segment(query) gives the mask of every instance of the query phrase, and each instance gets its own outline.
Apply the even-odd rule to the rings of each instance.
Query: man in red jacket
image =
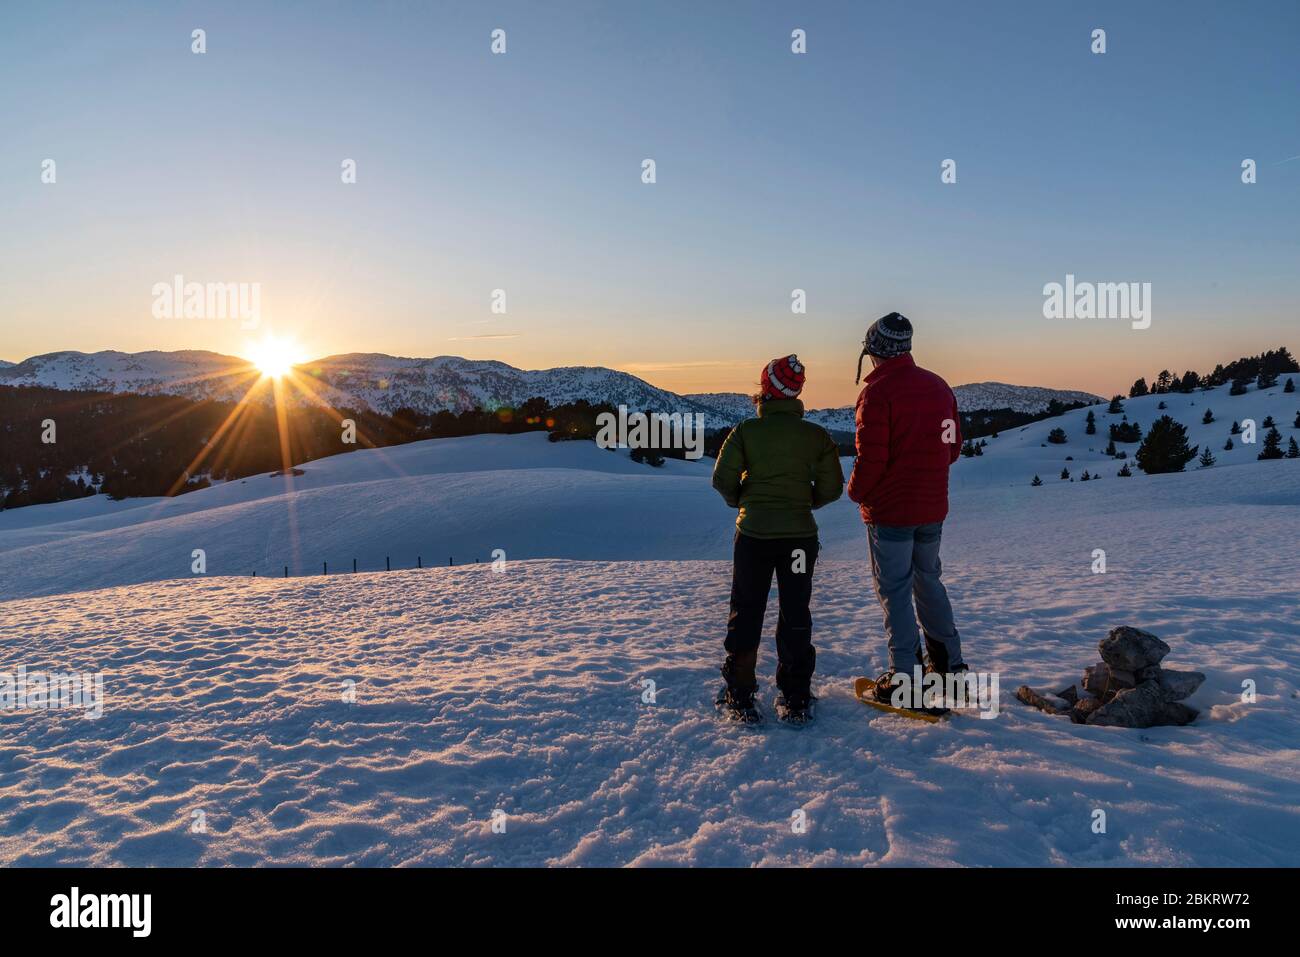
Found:
[[[911,674],[915,665],[922,664],[921,635],[923,631],[930,668],[944,675],[966,670],[949,599],[942,581],[939,553],[942,524],[948,512],[948,469],[958,456],[961,442],[958,410],[953,392],[941,377],[917,366],[910,355],[913,328],[905,316],[893,312],[870,325],[861,356],[871,358],[872,366],[856,404],[856,459],[847,487],[847,496],[858,505],[867,528],[874,586],[884,611],[890,670],[877,679],[878,696],[888,701],[895,670]]]

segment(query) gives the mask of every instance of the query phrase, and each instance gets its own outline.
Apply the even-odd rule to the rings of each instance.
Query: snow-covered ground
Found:
[[[1299,403],[1278,389],[1229,398],[1224,391],[1126,401],[1126,413],[1147,431],[1159,400],[1221,464],[1177,475],[1113,477],[1119,464],[1100,454],[1109,420],[1097,406],[1098,435],[1083,435],[1083,410],[992,439],[981,457],[958,461],[944,548],[945,572],[973,667],[1001,674],[1001,714],[989,721],[964,714],[935,727],[875,712],[852,699],[851,678],[883,668],[884,646],[855,508],[842,501],[818,513],[826,559],[817,566],[813,610],[821,702],[817,724],[801,731],[721,726],[713,710],[729,580],[729,513],[708,486],[709,460],[650,469],[586,443],[549,444],[535,435],[447,440],[308,462],[293,488],[263,475],[162,502],[79,501],[0,514],[0,670],[102,671],[107,701],[98,720],[68,711],[0,711],[0,862],[28,864],[971,864],[1296,864],[1300,859],[1300,582],[1295,552],[1300,460],[1255,462],[1258,446],[1221,451],[1231,420],[1273,414],[1286,441]],[[1190,703],[1202,711],[1193,726],[1139,731],[1081,726],[1025,708],[1011,697],[1016,685],[1063,687],[1096,659],[1096,642],[1119,623],[1148,628],[1173,645],[1168,664],[1209,675]],[[1099,484],[1057,480],[1065,455],[1105,476]],[[332,574],[275,579],[285,562],[309,572],[328,559]],[[400,570],[333,575],[359,557],[363,569],[380,568],[387,552]],[[208,575],[190,574],[193,548],[207,551]],[[1067,446],[1042,446],[1057,425],[1070,436]],[[1091,573],[1095,548],[1106,549],[1107,573]],[[774,655],[768,637],[759,669],[770,678]],[[1107,812],[1107,833],[1092,833],[1096,808]],[[643,703],[645,679],[657,683],[657,703]],[[1256,701],[1242,701],[1243,680],[1257,684]],[[490,565],[495,547],[508,556],[500,573]],[[1221,421],[1200,426],[1205,403]]]

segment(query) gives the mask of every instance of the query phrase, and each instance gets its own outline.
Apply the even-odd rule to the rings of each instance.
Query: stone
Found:
[[[1190,723],[1198,716],[1199,711],[1179,702],[1166,702],[1162,715],[1162,724],[1182,726]]]
[[[1070,714],[1071,720],[1077,723],[1086,723],[1088,718],[1091,714],[1102,706],[1102,702],[1096,698],[1086,697],[1078,700],[1071,710]]]
[[[1141,728],[1151,727],[1161,723],[1167,703],[1156,682],[1146,681],[1134,688],[1122,690],[1090,715],[1086,721],[1090,725]]]
[[[1085,669],[1082,686],[1085,690],[1104,701],[1110,700],[1119,691],[1136,687],[1137,682],[1132,672],[1115,669],[1103,661]]]
[[[1157,664],[1140,669],[1135,674],[1138,684],[1148,680],[1158,680],[1161,672],[1161,666]]]
[[[1163,697],[1168,702],[1175,702],[1183,700],[1193,694],[1204,681],[1206,676],[1199,672],[1166,669],[1160,672],[1157,682]]]
[[[1170,652],[1170,646],[1153,634],[1130,626],[1121,626],[1114,629],[1099,644],[1099,651],[1103,660],[1112,668],[1121,671],[1133,672],[1158,664]]]
[[[1072,685],[1058,692],[1056,696],[1067,702],[1072,706],[1079,700],[1080,696],[1077,687]]]
[[[1028,686],[1020,686],[1016,691],[1016,697],[1022,702],[1054,715],[1066,714],[1070,710],[1068,704],[1061,699],[1049,694],[1045,695],[1036,691]]]

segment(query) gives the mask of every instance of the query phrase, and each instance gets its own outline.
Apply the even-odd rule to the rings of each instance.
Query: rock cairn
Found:
[[[1091,725],[1139,728],[1167,725],[1186,725],[1194,720],[1199,712],[1181,702],[1197,690],[1205,679],[1203,673],[1162,668],[1160,663],[1170,651],[1170,646],[1153,634],[1133,627],[1122,626],[1112,630],[1098,645],[1102,661],[1084,669],[1082,682],[1055,693],[1043,693],[1026,686],[1017,688],[1016,697],[1023,702],[1052,714],[1068,715],[1072,721]]]

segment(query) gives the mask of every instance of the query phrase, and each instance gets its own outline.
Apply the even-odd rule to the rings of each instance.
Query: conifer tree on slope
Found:
[[[1183,471],[1186,464],[1197,455],[1199,447],[1188,447],[1185,427],[1167,415],[1155,420],[1135,455],[1138,466],[1148,475]]]
[[[1281,448],[1281,434],[1275,427],[1271,427],[1266,435],[1264,439],[1263,448],[1257,457],[1260,460],[1267,460],[1284,458],[1284,454]]]

